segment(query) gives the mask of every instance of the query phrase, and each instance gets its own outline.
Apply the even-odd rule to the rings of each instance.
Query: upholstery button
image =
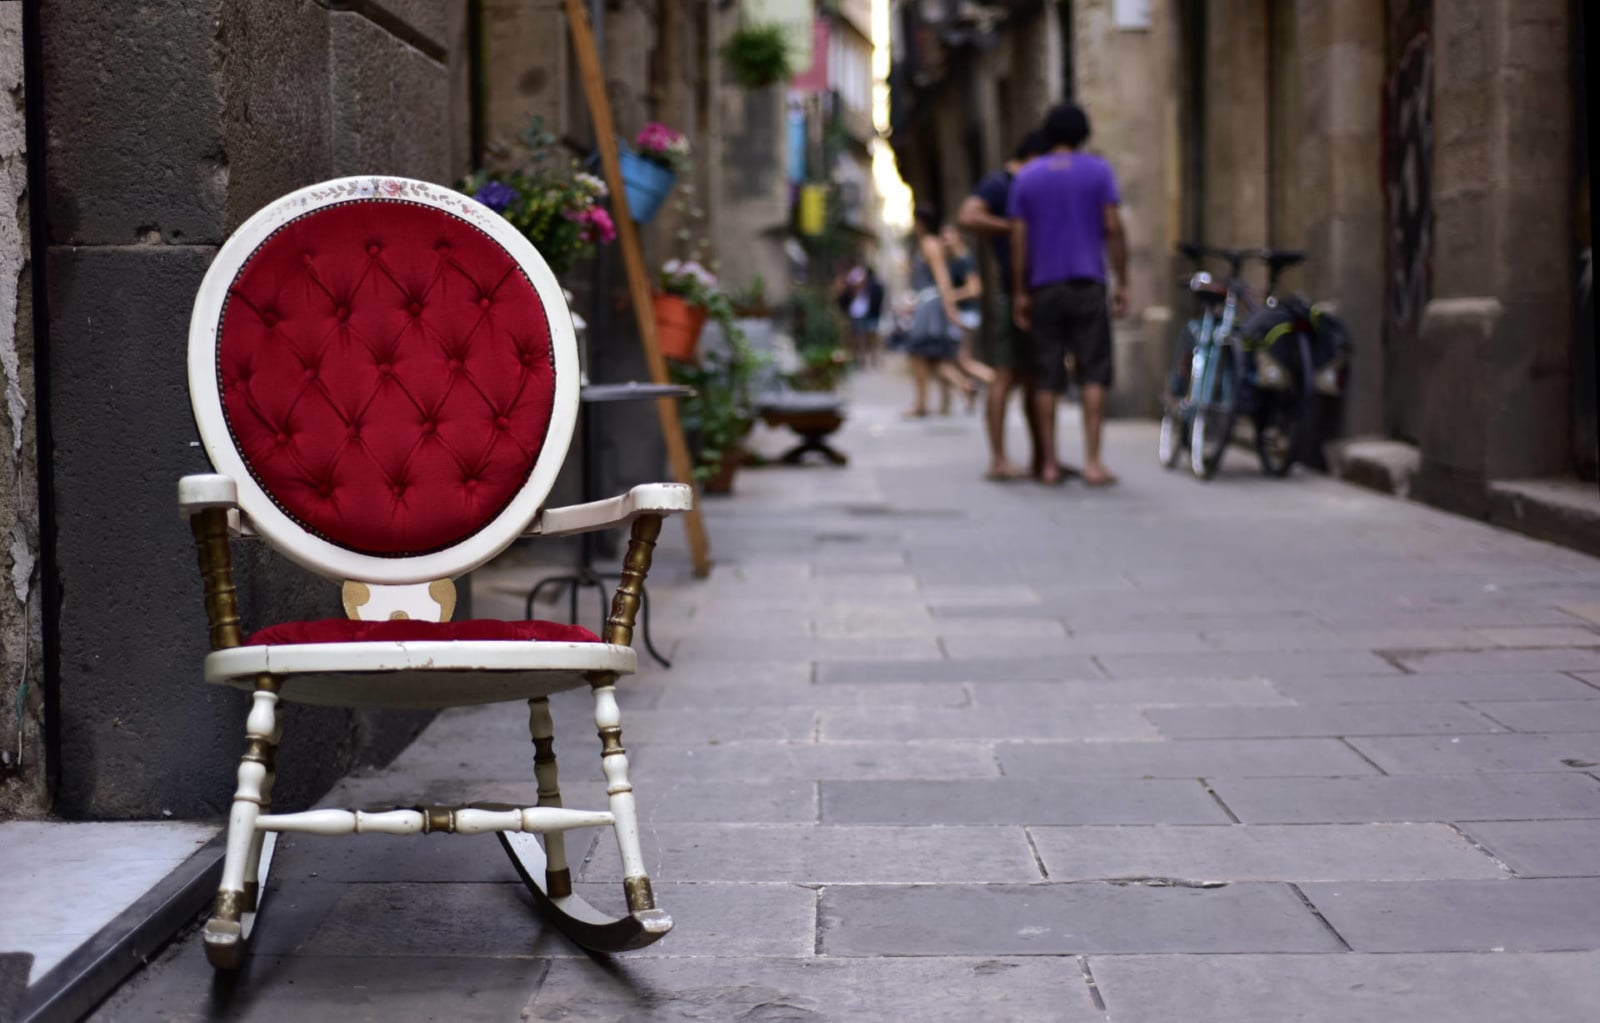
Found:
[[[275,440],[278,445],[286,445],[289,439],[286,433],[281,431],[275,434]]]
[[[519,360],[522,365],[526,367],[532,365],[533,361],[533,356],[527,352],[523,352],[520,357]]]
[[[432,436],[436,431],[436,423],[431,419],[423,421],[421,425],[421,431],[424,436]]]
[[[406,484],[395,484],[392,488],[392,492],[395,497],[401,497],[404,495],[406,488]]]
[[[435,244],[435,250],[442,254],[450,252],[450,246],[447,242],[441,241]]]
[[[304,251],[301,255],[301,260],[303,264],[309,264],[313,261],[313,257],[312,253],[308,251]]]
[[[331,497],[333,488],[331,484],[325,482],[318,485],[317,491],[320,497],[326,499]]]
[[[387,362],[377,364],[377,369],[379,376],[386,378],[392,376],[392,367]]]
[[[458,357],[450,357],[447,361],[448,367],[453,370],[457,370],[461,369],[463,364],[461,359]]]
[[[266,327],[271,328],[277,324],[278,318],[276,314],[270,311],[266,311],[262,317],[262,322]]]
[[[421,302],[413,301],[408,306],[409,311],[412,316],[418,316],[422,310]]]
[[[348,320],[350,313],[348,306],[341,305],[335,309],[337,318],[341,321]]]
[[[510,422],[508,418],[504,416],[500,416],[495,419],[495,424],[498,429],[504,431],[510,429]]]
[[[491,301],[489,297],[485,296],[479,299],[478,304],[481,309],[485,309],[489,308]]]
[[[303,379],[309,382],[316,379],[317,373],[315,369],[307,366],[303,371]]]
[[[366,251],[369,256],[375,256],[379,253],[380,248],[376,243],[368,244]]]

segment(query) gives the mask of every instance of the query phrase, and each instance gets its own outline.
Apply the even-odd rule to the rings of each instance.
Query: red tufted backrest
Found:
[[[536,287],[524,263],[503,244],[504,234],[477,204],[440,208],[463,196],[434,188],[429,203],[384,197],[388,179],[362,179],[378,183],[373,194],[308,204],[305,212],[284,211],[239,261],[222,293],[214,341],[216,393],[231,446],[263,496],[294,525],[334,548],[378,559],[413,558],[459,546],[497,519],[523,491],[551,432],[557,392],[557,360],[546,300],[553,278]],[[558,429],[563,456],[571,422]]]

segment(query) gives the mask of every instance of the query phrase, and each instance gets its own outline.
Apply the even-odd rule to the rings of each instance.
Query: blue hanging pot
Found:
[[[624,150],[619,153],[623,181],[629,210],[634,220],[639,224],[649,223],[675,185],[676,173],[670,169],[630,151]]]

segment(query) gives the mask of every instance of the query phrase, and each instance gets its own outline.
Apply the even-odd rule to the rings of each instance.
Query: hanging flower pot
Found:
[[[646,224],[653,218],[671,191],[676,181],[676,173],[668,167],[628,151],[619,153],[622,175],[629,211],[636,223]]]
[[[657,292],[653,297],[653,307],[659,345],[663,356],[685,362],[694,360],[700,335],[708,314],[704,307],[691,305],[680,296]]]

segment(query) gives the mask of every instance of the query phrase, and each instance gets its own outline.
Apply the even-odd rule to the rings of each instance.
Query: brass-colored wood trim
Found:
[[[621,743],[621,729],[619,725],[600,729],[598,733],[602,743],[602,757],[626,754],[626,750]]]
[[[242,643],[242,638],[227,530],[227,510],[222,508],[206,508],[191,516],[191,529],[196,542],[199,567],[204,586],[206,611],[208,616],[211,647],[217,650],[236,647]]]
[[[421,806],[414,808],[424,815],[423,833],[431,833],[437,831],[451,833],[455,831],[454,807],[433,805],[435,806]]]
[[[546,894],[552,898],[561,898],[572,895],[573,889],[570,869],[565,868],[558,870],[546,870]]]
[[[639,610],[644,582],[652,562],[654,547],[661,531],[662,519],[660,515],[643,515],[634,521],[618,587],[612,603],[611,613],[605,627],[604,642],[625,646],[631,645],[635,621]]]
[[[270,742],[267,738],[251,736],[247,738],[245,751],[241,760],[261,764],[271,771],[272,747]]]
[[[213,917],[228,921],[237,922],[241,920],[244,907],[245,893],[240,891],[222,890],[217,893]]]
[[[627,901],[630,912],[638,912],[655,908],[653,892],[649,878],[645,876],[625,878],[623,882]]]
[[[457,590],[453,581],[449,579],[440,579],[430,583],[428,587],[429,596],[440,606],[439,622],[448,622],[452,619],[457,603]]]

